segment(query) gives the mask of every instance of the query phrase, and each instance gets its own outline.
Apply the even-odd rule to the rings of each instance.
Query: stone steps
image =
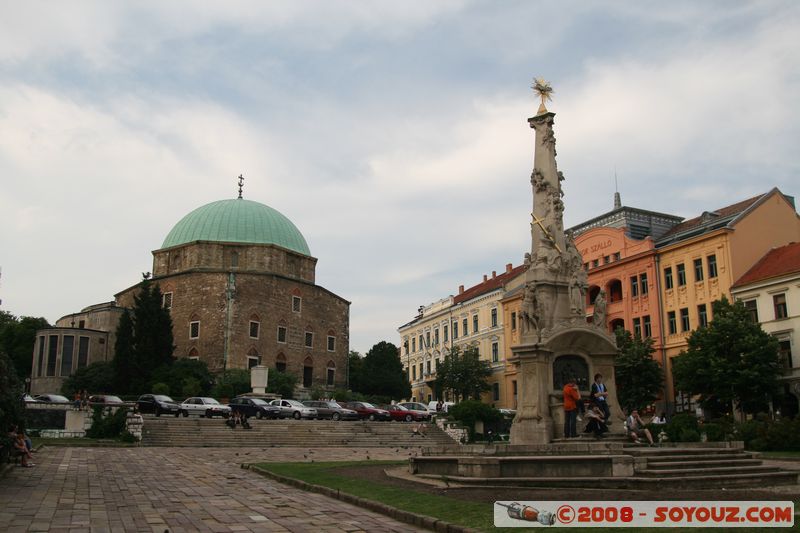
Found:
[[[765,472],[778,472],[781,468],[761,465],[724,467],[708,466],[689,468],[682,467],[669,469],[658,468],[656,469],[648,467],[648,468],[637,470],[635,474],[639,475],[653,477],[684,477],[688,475],[692,475],[697,476],[701,475],[706,476],[711,476],[731,474],[755,474]]]
[[[708,467],[732,467],[736,466],[740,467],[755,466],[762,464],[761,460],[757,459],[741,458],[729,458],[727,459],[688,460],[680,462],[672,461],[648,460],[647,468],[655,470],[680,468],[685,469],[692,469]]]
[[[238,427],[234,429],[227,427],[222,419],[144,417],[142,445],[149,446],[209,447],[262,447],[285,446],[317,447],[334,446],[369,447],[411,447],[453,445],[453,440],[435,426],[425,425],[425,437],[413,435],[411,430],[416,424],[392,422],[346,421],[251,420],[252,429],[246,430]]]

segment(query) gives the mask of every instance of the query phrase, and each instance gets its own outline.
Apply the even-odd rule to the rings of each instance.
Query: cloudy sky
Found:
[[[578,223],[612,208],[615,171],[624,204],[689,217],[777,187],[789,195],[800,195],[800,45],[800,3],[792,1],[644,2],[425,1],[415,2],[324,1],[250,2],[225,1],[51,2],[1,0],[0,13],[0,309],[54,320],[91,304],[109,300],[152,268],[152,253],[181,216],[205,203],[236,196],[236,176],[245,174],[245,197],[277,208],[298,226],[318,259],[317,283],[351,301],[351,348],[364,352],[381,339],[399,343],[396,328],[414,317],[417,308],[480,281],[483,274],[520,262],[527,247],[533,136],[526,121],[538,106],[530,87],[532,77],[541,75],[553,83],[560,168],[565,174],[566,226]]]

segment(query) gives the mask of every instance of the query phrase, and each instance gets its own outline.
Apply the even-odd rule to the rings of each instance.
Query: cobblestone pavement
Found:
[[[0,481],[0,532],[46,531],[53,532],[166,532],[174,533],[200,531],[223,532],[243,531],[264,532],[350,532],[365,531],[396,532],[425,531],[343,502],[283,485],[240,467],[243,462],[315,460],[396,459],[407,455],[409,450],[326,448],[312,449],[282,448],[65,448],[47,447],[34,455],[34,468],[13,467]]]

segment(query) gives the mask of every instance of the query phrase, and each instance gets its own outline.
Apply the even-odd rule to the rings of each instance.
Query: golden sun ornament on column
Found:
[[[537,112],[537,116],[548,112],[545,106],[545,100],[552,100],[551,95],[554,91],[549,82],[541,78],[535,78],[532,88],[538,95],[541,99],[541,103]]]

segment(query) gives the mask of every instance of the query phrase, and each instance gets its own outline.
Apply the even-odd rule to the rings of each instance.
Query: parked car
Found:
[[[232,412],[238,411],[248,417],[254,416],[258,419],[266,418],[275,419],[279,418],[281,413],[280,407],[274,406],[262,399],[258,398],[237,397],[228,402]]]
[[[280,418],[292,418],[297,419],[304,418],[311,419],[316,418],[318,414],[316,409],[308,407],[296,400],[277,399],[270,402],[271,404],[280,408],[281,410]]]
[[[137,410],[141,413],[152,413],[159,417],[162,413],[173,414],[177,417],[181,411],[180,405],[168,396],[164,395],[145,394],[139,397],[136,403]]]
[[[226,418],[230,416],[231,410],[230,406],[221,405],[216,399],[208,397],[190,397],[183,401],[180,406],[180,411],[183,416],[187,417],[191,414],[211,418],[214,416],[219,416]]]
[[[334,401],[319,401],[306,401],[302,403],[308,407],[315,408],[318,413],[318,418],[322,419],[341,420],[358,420],[359,416],[356,411],[343,407]]]
[[[391,420],[391,417],[388,411],[379,408],[367,402],[350,402],[345,404],[341,404],[343,407],[354,410],[358,413],[361,419],[368,419],[372,421],[377,420]]]
[[[414,421],[421,422],[430,420],[431,416],[426,410],[424,411],[411,410],[398,404],[393,405],[388,405],[382,406],[389,414],[392,420],[397,421],[403,421],[410,422]]]
[[[65,397],[61,395],[55,394],[43,394],[35,397],[34,399],[39,402],[60,403],[70,403],[70,401]]]
[[[22,397],[22,401],[26,403],[35,403],[39,401],[28,394],[24,394]]]
[[[398,404],[409,409],[418,411],[427,412],[430,414],[436,413],[435,409],[432,411],[430,411],[427,405],[419,402],[402,402]]]
[[[117,396],[113,395],[94,395],[89,397],[89,403],[94,404],[106,404],[110,405],[115,404],[124,404],[123,400]]]
[[[442,402],[442,407],[441,412],[448,412],[449,408],[456,404],[453,402]],[[438,412],[437,407],[438,401],[432,401],[428,403],[428,410],[434,412]]]

